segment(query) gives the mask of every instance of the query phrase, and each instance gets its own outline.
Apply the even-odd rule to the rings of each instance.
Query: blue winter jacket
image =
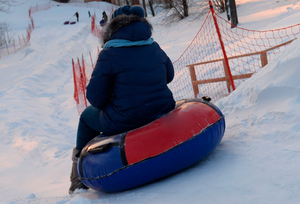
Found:
[[[112,25],[108,25],[105,38],[109,39],[107,43],[114,39],[121,39],[121,43],[105,48],[100,53],[96,65],[89,83],[87,87],[87,98],[91,105],[100,109],[100,120],[104,135],[112,135],[128,131],[144,125],[154,120],[160,116],[170,111],[174,108],[175,104],[172,93],[167,86],[173,79],[174,75],[174,71],[172,63],[169,58],[156,42],[149,45],[143,45],[144,40],[149,40],[152,34],[151,25],[145,20],[136,20],[136,17],[122,15],[120,18],[118,17],[113,20]],[[141,42],[140,46],[132,46],[129,42]],[[128,41],[122,43],[123,39]],[[127,21],[124,24],[124,17]]]

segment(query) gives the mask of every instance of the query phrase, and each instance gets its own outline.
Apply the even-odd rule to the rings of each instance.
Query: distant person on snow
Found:
[[[101,27],[105,26],[108,20],[108,17],[105,11],[103,11],[102,16],[102,20],[100,21],[100,25]]]
[[[111,21],[107,25],[102,33],[103,49],[100,53],[94,70],[87,88],[86,96],[91,105],[86,108],[81,114],[78,126],[76,146],[73,150],[73,161],[71,175],[71,185],[69,191],[71,193],[78,189],[88,189],[78,178],[77,169],[77,162],[81,151],[88,142],[100,134],[110,136],[132,130],[147,124],[151,122],[174,109],[175,103],[172,93],[167,85],[173,80],[174,74],[174,69],[171,60],[155,41],[151,38],[152,34],[152,27],[148,21],[144,18],[144,10],[138,6],[124,6],[114,11]]]
[[[78,23],[79,21],[79,15],[78,11],[73,15],[76,16],[77,20]]]
[[[105,23],[108,21],[108,17],[105,11],[103,11],[102,15],[102,19],[106,22]]]

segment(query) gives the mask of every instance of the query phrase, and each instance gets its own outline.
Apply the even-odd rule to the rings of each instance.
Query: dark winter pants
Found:
[[[76,149],[81,151],[84,146],[91,140],[102,132],[102,129],[99,116],[100,110],[92,106],[88,106],[82,113],[80,117],[78,128],[77,135]]]

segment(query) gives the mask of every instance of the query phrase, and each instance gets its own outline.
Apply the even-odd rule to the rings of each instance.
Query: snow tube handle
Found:
[[[82,156],[84,157],[89,154],[93,154],[106,152],[107,151],[113,146],[119,146],[120,144],[122,135],[120,133],[119,135],[111,136],[106,136],[102,135],[102,137],[98,137],[94,138],[90,143],[92,144],[86,146],[85,149],[82,154],[83,154]]]
[[[93,154],[101,153],[106,151],[110,149],[113,143],[106,143],[108,144],[104,144],[102,145],[88,150],[88,153]]]
[[[205,101],[210,102],[211,100],[211,98],[207,96],[204,96],[201,98]]]

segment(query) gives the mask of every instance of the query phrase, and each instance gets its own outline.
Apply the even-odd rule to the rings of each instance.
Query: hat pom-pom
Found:
[[[143,18],[145,17],[145,13],[143,8],[139,6],[131,6],[127,5],[122,7],[121,7],[115,10],[111,18],[114,19],[116,16],[124,14],[127,15],[132,15],[130,14],[136,15]]]
[[[144,18],[145,17],[145,13],[143,8],[139,6],[132,6],[129,11],[130,13],[138,16]]]

